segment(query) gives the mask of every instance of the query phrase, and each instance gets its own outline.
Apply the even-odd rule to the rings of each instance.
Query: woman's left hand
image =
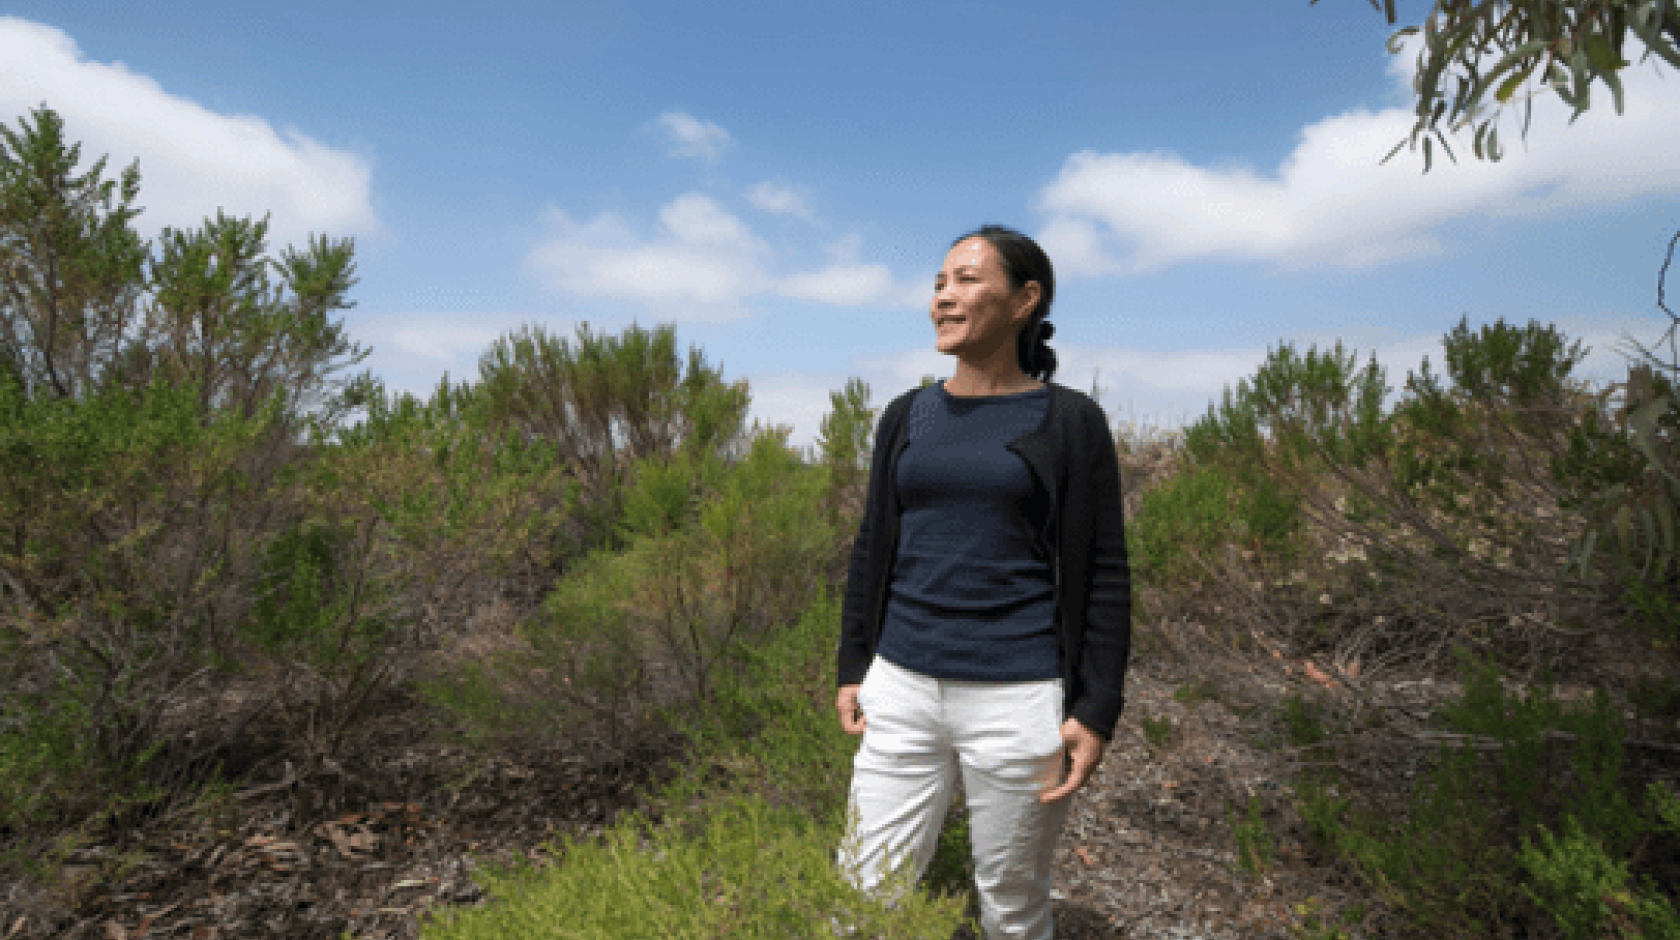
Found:
[[[1072,770],[1061,786],[1044,791],[1039,798],[1041,803],[1056,802],[1079,790],[1093,773],[1101,761],[1104,751],[1103,739],[1074,718],[1070,717],[1062,725],[1060,731],[1067,753],[1071,756]]]

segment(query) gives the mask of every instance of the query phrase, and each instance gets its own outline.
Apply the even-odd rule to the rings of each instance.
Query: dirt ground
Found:
[[[544,862],[543,845],[563,831],[586,838],[610,826],[627,809],[654,814],[646,796],[683,758],[676,737],[651,740],[623,759],[591,758],[562,749],[509,751],[487,760],[435,740],[425,705],[396,695],[384,703],[376,733],[342,763],[341,783],[313,813],[286,787],[261,791],[217,811],[151,825],[122,865],[118,845],[91,845],[65,859],[52,886],[18,878],[0,884],[0,940],[175,938],[376,938],[412,940],[430,910],[487,901],[474,876],[474,859],[524,857]],[[1342,862],[1315,852],[1292,805],[1291,784],[1320,751],[1295,747],[1284,736],[1275,703],[1289,689],[1336,696],[1299,662],[1245,664],[1209,657],[1193,669],[1164,657],[1141,655],[1128,676],[1128,706],[1099,770],[1077,795],[1058,850],[1055,882],[1057,935],[1068,940],[1107,938],[1264,940],[1289,937],[1305,923],[1297,906],[1315,902],[1326,916],[1362,904],[1366,915],[1351,937],[1393,936],[1401,925]],[[1402,809],[1432,750],[1391,734],[1342,741],[1334,758],[1363,806]],[[1366,693],[1419,716],[1458,691],[1450,680],[1394,676],[1366,687]],[[1270,864],[1256,873],[1240,867],[1229,812],[1243,811],[1255,800],[1274,839]],[[285,778],[265,759],[277,744],[258,727],[227,757],[229,769],[260,768],[239,785],[248,791]],[[1645,770],[1654,778],[1680,778],[1680,758],[1659,751]],[[1678,861],[1668,851],[1645,864],[1672,886]],[[1170,723],[1170,736],[1156,744],[1147,741],[1143,719]],[[1624,663],[1597,681],[1624,684],[1639,663]],[[963,813],[960,793],[951,814]]]

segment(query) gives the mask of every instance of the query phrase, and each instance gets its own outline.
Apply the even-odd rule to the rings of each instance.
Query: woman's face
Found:
[[[996,251],[985,238],[974,237],[959,243],[948,252],[941,270],[936,276],[931,312],[936,332],[936,347],[941,353],[961,355],[972,352],[976,358],[983,358],[1004,343],[1013,342],[1020,324],[1025,322],[1037,300],[1037,283],[1029,282],[1012,296],[1004,267]]]

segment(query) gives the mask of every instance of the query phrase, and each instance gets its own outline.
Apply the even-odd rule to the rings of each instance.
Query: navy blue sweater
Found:
[[[928,676],[995,681],[1064,678],[1065,713],[1109,740],[1123,706],[1123,686],[1130,641],[1130,580],[1124,538],[1118,458],[1105,416],[1090,396],[1054,383],[1027,393],[972,398],[952,396],[938,383],[906,392],[888,405],[877,426],[865,513],[854,546],[844,599],[837,671],[840,686],[860,683],[875,655]]]

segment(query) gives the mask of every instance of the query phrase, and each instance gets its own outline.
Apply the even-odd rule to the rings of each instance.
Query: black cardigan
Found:
[[[1040,428],[1012,439],[1006,447],[1020,455],[1053,498],[1049,524],[1055,533],[1057,629],[1065,690],[1064,712],[1109,741],[1124,704],[1124,678],[1129,656],[1131,612],[1130,574],[1126,551],[1118,455],[1104,412],[1087,394],[1052,382],[1047,416]],[[905,433],[906,417],[918,389],[912,389],[890,402],[877,425],[865,513],[854,546],[843,602],[837,673],[839,686],[860,684],[875,654],[887,600],[888,583],[897,547],[899,505],[894,484],[898,459],[909,442]]]

